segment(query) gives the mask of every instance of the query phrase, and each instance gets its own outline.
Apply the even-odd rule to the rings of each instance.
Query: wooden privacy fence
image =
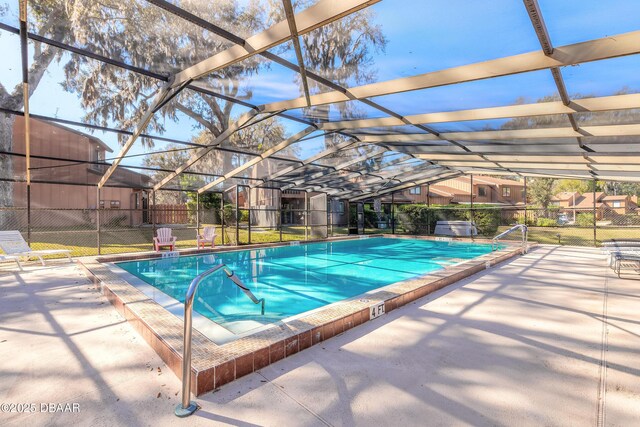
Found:
[[[185,224],[189,223],[189,218],[187,206],[183,204],[158,204],[152,207],[152,214],[156,224]]]

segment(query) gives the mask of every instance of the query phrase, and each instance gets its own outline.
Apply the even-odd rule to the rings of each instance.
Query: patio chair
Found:
[[[211,248],[215,247],[215,238],[217,237],[216,230],[215,226],[204,226],[202,234],[197,234],[197,249],[203,248],[207,245],[211,244]]]
[[[3,259],[16,261],[21,271],[23,270],[22,266],[20,262],[20,258],[27,258],[34,257],[38,258],[44,267],[45,263],[43,256],[61,254],[65,254],[71,263],[73,261],[70,255],[70,250],[63,249],[41,250],[32,250],[22,236],[18,230],[8,230],[6,231],[0,231],[0,249],[7,255],[3,255]]]
[[[172,236],[172,230],[169,228],[159,228],[156,232],[156,237],[153,238],[154,244],[154,250],[158,252],[161,247],[169,247],[171,251],[175,250],[175,244],[178,237]]]
[[[636,272],[640,272],[640,253],[636,251],[633,252],[616,252],[612,253],[612,260],[610,263],[610,265],[614,270],[619,278],[621,277],[621,271],[622,267],[634,269]]]

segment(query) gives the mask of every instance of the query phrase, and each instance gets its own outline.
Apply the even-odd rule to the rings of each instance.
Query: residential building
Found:
[[[80,210],[95,209],[98,205],[106,209],[121,210],[117,216],[119,223],[133,225],[143,223],[148,215],[143,214],[142,209],[147,207],[147,194],[144,188],[149,186],[150,177],[124,168],[117,168],[108,183],[113,186],[102,187],[98,202],[96,185],[106,170],[106,165],[86,162],[104,162],[107,153],[112,153],[111,149],[99,139],[91,135],[50,122],[30,118],[30,143],[32,182],[30,200],[32,209],[44,208],[51,211],[41,220],[47,223],[42,226],[71,226],[87,222],[87,216],[70,210]],[[24,118],[18,115],[14,123],[13,134],[14,138],[13,151],[18,154],[25,154],[24,132]],[[14,185],[13,202],[15,207],[26,207],[26,185]],[[26,162],[25,157],[14,156],[12,163],[14,177],[24,179],[26,172]],[[89,215],[91,224],[95,222],[95,218]],[[113,212],[109,217],[116,218]],[[137,212],[129,211],[137,208]]]
[[[635,196],[623,195],[607,195],[603,192],[595,192],[595,200],[596,220],[608,219],[612,216],[621,215],[634,214],[638,213],[637,199]],[[594,193],[592,192],[581,194],[577,192],[563,192],[555,195],[551,201],[551,205],[560,207],[561,211],[568,214],[586,212],[592,212],[594,208]]]
[[[414,203],[425,203],[443,205],[461,203],[459,204],[471,203],[471,194],[473,194],[473,203],[486,204],[515,205],[524,204],[524,183],[516,180],[474,175],[473,179],[469,176],[464,176],[442,181],[433,185],[425,185],[414,187],[404,191],[403,195]]]

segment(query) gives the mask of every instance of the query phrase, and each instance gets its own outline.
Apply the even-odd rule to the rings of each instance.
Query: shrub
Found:
[[[401,205],[398,209],[398,218],[408,233],[413,234],[424,234],[434,231],[437,221],[470,221],[472,218],[476,224],[479,234],[486,235],[492,235],[496,233],[501,221],[501,214],[499,209],[474,209],[473,215],[468,207],[428,207],[422,204],[411,204],[409,205]]]
[[[479,234],[488,235],[492,235],[496,233],[500,224],[501,214],[499,210],[495,209],[482,209],[480,210],[474,210],[473,215],[473,219],[476,225]],[[471,214],[472,213],[468,212],[468,217],[471,218]]]
[[[398,207],[398,218],[407,233],[414,234],[426,234],[430,227],[430,223],[433,222],[433,215],[430,215],[430,208],[425,205],[415,204],[410,204],[406,205],[402,205]],[[432,226],[430,230],[434,230]]]
[[[594,218],[594,217],[593,213],[579,213],[576,218],[576,224],[580,226],[587,227],[593,226]]]
[[[614,225],[628,225],[626,226],[635,225],[640,225],[640,215],[636,214],[626,214],[624,215],[616,216],[612,221]]]
[[[536,225],[536,226],[543,227],[554,227],[558,226],[558,221],[554,219],[539,217],[541,218],[537,218]]]
[[[225,205],[224,208],[224,212],[223,212],[225,224],[230,225],[235,225],[236,219],[235,214],[235,210],[234,206],[230,205]],[[247,222],[249,219],[249,210],[240,210],[239,222]]]

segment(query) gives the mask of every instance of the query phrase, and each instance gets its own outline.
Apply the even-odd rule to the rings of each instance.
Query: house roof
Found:
[[[628,196],[626,195],[607,195],[601,200],[605,201],[609,201],[626,200]]]
[[[524,183],[519,181],[507,179],[491,177],[487,176],[478,176],[474,175],[473,180],[474,184],[479,184],[497,186],[507,185],[512,186],[519,186],[524,187]],[[465,182],[470,182],[472,178],[465,176],[456,178],[452,180],[459,180]]]
[[[465,191],[453,188],[443,185],[429,185],[429,192],[441,197],[452,197],[458,195],[469,195],[469,193]]]
[[[32,121],[36,121],[43,124],[54,127],[58,128],[66,132],[72,133],[86,138],[97,144],[107,151],[110,152],[114,152],[111,148],[98,138],[92,135],[61,125],[51,121],[47,121],[31,118]]]
[[[594,197],[592,192],[583,194],[579,199],[576,199],[575,208],[593,208]],[[601,201],[605,196],[604,192],[595,192],[596,200],[596,207],[600,207],[603,203]],[[569,205],[572,206],[574,205]]]
[[[577,200],[582,195],[578,192],[560,192],[552,197],[551,200],[554,201],[563,201],[573,199],[574,194]]]

